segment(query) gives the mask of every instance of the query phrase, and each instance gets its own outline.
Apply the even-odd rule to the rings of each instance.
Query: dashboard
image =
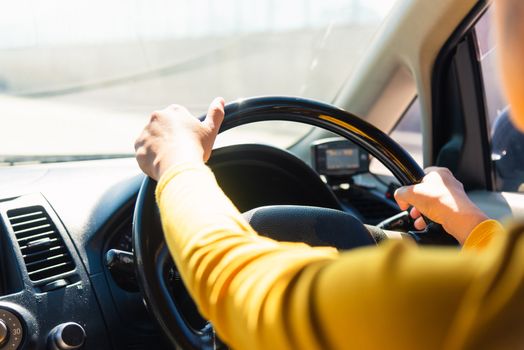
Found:
[[[65,343],[90,349],[169,349],[154,320],[150,318],[133,277],[133,269],[109,269],[107,253],[115,250],[119,259],[132,263],[132,220],[134,204],[143,177],[134,159],[106,160],[34,165],[3,168],[0,172],[0,248],[3,253],[0,259],[0,349],[61,349]],[[365,185],[361,178],[367,171],[369,155],[351,144],[332,140],[313,145],[311,162],[316,165],[316,170],[286,151],[263,145],[240,145],[225,147],[215,151],[209,163],[222,187],[242,212],[262,205],[289,204],[324,206],[353,212],[369,224],[398,212],[394,203],[386,198],[383,187]]]
[[[84,342],[84,349],[143,349],[163,343],[162,336],[150,319],[138,293],[112,293],[119,288],[107,277],[102,254],[106,245],[123,221],[131,215],[133,202],[136,197],[142,178],[134,159],[48,164],[3,168],[0,172],[0,246],[3,253],[0,258],[0,349],[49,349],[65,340],[72,342]],[[134,306],[128,313],[121,309],[125,304]],[[118,303],[113,302],[115,297],[120,298]]]

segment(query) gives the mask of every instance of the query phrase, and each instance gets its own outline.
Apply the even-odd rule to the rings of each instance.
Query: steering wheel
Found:
[[[185,289],[173,264],[165,242],[154,194],[156,182],[146,177],[141,186],[138,196],[134,214],[133,231],[133,243],[136,265],[137,280],[148,308],[158,322],[171,344],[186,349],[206,349],[227,348],[215,335],[212,326],[200,317]],[[294,121],[320,127],[333,132],[359,145],[384,164],[402,185],[411,185],[419,182],[425,176],[423,170],[403,148],[388,136],[372,125],[350,113],[331,105],[307,99],[291,97],[257,97],[231,103],[225,106],[225,117],[219,132],[250,123],[271,120]],[[341,249],[375,244],[373,237],[360,221],[354,217],[341,211],[323,208],[290,206],[272,206],[254,209],[247,214],[247,218],[256,230],[278,239],[293,240],[293,233],[303,232],[296,240],[305,240],[311,244],[329,244]],[[450,236],[443,231],[440,226],[430,223],[426,231],[412,236],[421,243],[449,244]],[[318,222],[331,223],[325,226]]]

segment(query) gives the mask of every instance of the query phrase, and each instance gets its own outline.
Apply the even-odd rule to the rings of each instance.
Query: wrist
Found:
[[[203,158],[203,151],[196,147],[183,147],[178,148],[174,147],[167,152],[162,156],[159,156],[155,162],[155,166],[156,180],[159,180],[162,175],[169,169],[175,166],[186,163],[204,163]],[[178,151],[171,151],[175,149]]]
[[[453,222],[454,227],[448,231],[451,234],[458,240],[461,245],[465,242],[472,231],[481,223],[489,219],[480,209],[474,208],[476,209],[469,212],[461,212]]]

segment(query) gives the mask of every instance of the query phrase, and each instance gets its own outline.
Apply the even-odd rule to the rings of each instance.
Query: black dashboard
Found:
[[[112,291],[118,289],[107,276],[102,253],[114,232],[132,212],[132,208],[142,177],[134,159],[117,160],[51,164],[3,168],[0,172],[0,213],[2,224],[0,231],[0,242],[2,253],[0,264],[1,281],[0,308],[0,319],[7,330],[0,348],[16,349],[20,338],[22,349],[48,349],[57,338],[61,336],[74,342],[81,334],[79,328],[72,327],[71,322],[80,327],[86,335],[84,349],[145,348],[156,343],[162,344],[163,339],[150,320],[138,294],[133,297],[116,295]],[[125,303],[134,305],[127,315],[117,308]],[[120,301],[115,304],[114,297],[120,297]]]
[[[133,207],[143,177],[134,159],[121,159],[21,166],[0,169],[0,250],[0,349],[49,349],[63,341],[85,341],[84,349],[164,349],[168,348],[154,321],[150,319],[138,289],[124,287],[106,267],[105,254],[110,248],[130,253],[133,247],[131,238]],[[371,207],[383,217],[396,213],[396,207],[381,194],[370,188],[355,185],[345,189],[324,183],[313,169],[286,151],[259,145],[240,145],[218,149],[209,164],[215,172],[219,183],[242,211],[263,205],[276,204],[292,204],[325,206],[354,212],[367,222],[374,221],[365,213],[364,206]]]

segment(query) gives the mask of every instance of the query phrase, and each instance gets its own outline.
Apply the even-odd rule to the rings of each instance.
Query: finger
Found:
[[[423,218],[424,217],[419,217],[415,220],[414,225],[414,227],[418,230],[422,230],[426,228],[426,223]]]
[[[421,214],[419,210],[417,208],[413,207],[412,208],[410,211],[410,214],[411,218],[416,219],[421,216]]]
[[[444,176],[453,176],[452,172],[447,168],[443,167],[432,166],[425,169],[424,170],[425,174],[427,175],[431,173],[432,174],[436,174],[440,177],[442,178]]]
[[[216,97],[212,102],[209,107],[204,123],[213,131],[217,132],[224,118],[224,106],[225,102],[222,97]]]
[[[409,208],[413,194],[413,186],[405,186],[398,188],[394,193],[394,197],[401,210],[406,210]]]
[[[436,170],[440,169],[440,167],[434,166],[429,166],[431,167],[427,167],[424,169],[424,173],[427,174],[430,172],[434,171],[438,171]]]
[[[426,175],[431,172],[445,172],[449,171],[449,169],[444,167],[432,166],[431,166],[424,169],[424,172]]]

